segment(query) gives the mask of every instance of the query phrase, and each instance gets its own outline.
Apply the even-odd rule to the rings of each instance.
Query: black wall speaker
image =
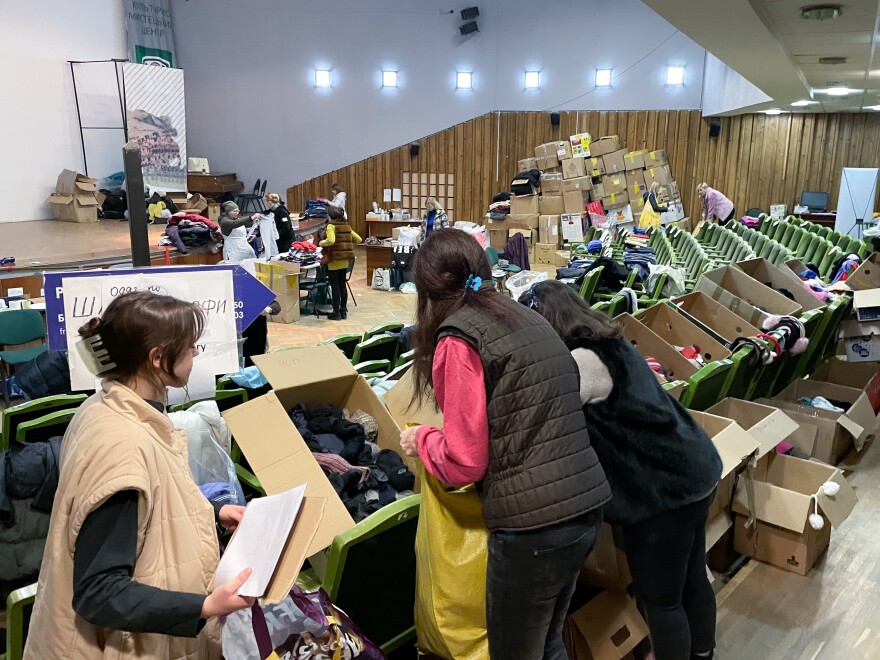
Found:
[[[476,19],[480,14],[479,8],[475,6],[461,10],[461,19],[464,21],[470,21]]]
[[[717,120],[714,120],[709,123],[709,138],[716,138],[720,135],[721,131],[721,122]]]
[[[410,157],[414,157],[418,155],[420,151],[420,146],[418,142],[414,142],[410,143]]]
[[[460,26],[459,30],[461,35],[464,36],[479,31],[478,25],[475,21],[471,21]]]
[[[556,126],[560,125],[560,116],[559,112],[552,112],[551,111],[550,116],[551,125]]]

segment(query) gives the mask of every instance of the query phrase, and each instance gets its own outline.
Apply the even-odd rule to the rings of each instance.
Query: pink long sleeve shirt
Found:
[[[464,340],[454,337],[443,337],[438,344],[432,367],[434,394],[444,417],[443,430],[425,425],[419,428],[416,436],[419,455],[427,470],[440,481],[458,487],[479,481],[484,477],[488,466],[489,432],[486,393],[483,368],[479,353]]]

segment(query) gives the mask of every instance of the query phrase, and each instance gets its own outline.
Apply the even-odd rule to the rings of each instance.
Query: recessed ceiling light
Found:
[[[528,90],[534,90],[540,88],[540,71],[526,71],[524,77],[524,88]]]
[[[845,96],[849,94],[854,91],[848,87],[844,86],[833,86],[826,89],[825,93],[832,96]]]
[[[818,64],[823,65],[839,65],[847,63],[848,59],[847,57],[837,56],[832,56],[828,57],[820,57],[818,60]]]
[[[841,5],[835,4],[821,4],[802,7],[800,15],[802,19],[819,21],[837,18],[842,15],[842,9]]]
[[[469,90],[473,89],[473,73],[460,71],[456,75],[456,89],[463,90]]]
[[[382,86],[385,88],[398,88],[398,71],[392,70],[383,70],[382,75]]]
[[[772,108],[764,111],[765,114],[770,115],[778,115],[782,114],[782,110],[778,108]]]
[[[666,85],[677,86],[684,85],[685,69],[684,67],[676,66],[667,66],[666,81]]]
[[[321,88],[327,88],[331,87],[331,71],[328,69],[315,69],[315,86]]]
[[[871,106],[865,106],[864,109],[867,110],[880,111],[880,105],[875,105]]]
[[[612,69],[597,69],[595,75],[595,87],[611,87],[612,81]]]
[[[791,103],[792,106],[797,107],[802,107],[818,103],[818,101],[808,100],[801,100]]]

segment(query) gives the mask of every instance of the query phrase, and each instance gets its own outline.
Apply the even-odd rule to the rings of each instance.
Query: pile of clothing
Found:
[[[350,411],[329,405],[302,406],[298,405],[288,411],[289,416],[354,520],[358,522],[396,500],[413,494],[415,477],[395,451],[381,448],[376,444],[379,428],[374,418],[362,410]]]
[[[638,275],[643,282],[648,280],[650,273],[650,265],[658,263],[653,248],[643,247],[633,247],[629,246],[625,248],[623,258],[624,265],[628,270],[637,269]]]
[[[862,264],[862,259],[856,254],[849,254],[842,257],[833,265],[832,270],[835,274],[832,284],[842,281],[846,281],[850,274],[856,270]]]
[[[170,245],[176,247],[181,254],[187,254],[187,247],[199,247],[208,245],[212,252],[217,252],[223,244],[223,237],[218,224],[207,218],[196,214],[186,213],[179,213],[170,217],[164,234],[159,242],[160,246]]]
[[[306,241],[297,241],[292,244],[290,249],[286,255],[281,255],[281,259],[300,264],[300,266],[310,266],[321,260],[321,249],[313,243]]]
[[[306,207],[303,216],[306,218],[329,218],[328,207],[329,201],[325,199],[309,199],[306,203]]]
[[[504,221],[510,213],[510,203],[509,199],[504,201],[497,201],[490,204],[486,217],[492,221]]]

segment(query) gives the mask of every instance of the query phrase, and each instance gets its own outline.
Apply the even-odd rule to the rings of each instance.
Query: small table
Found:
[[[836,221],[836,212],[815,213],[810,212],[799,214],[799,217],[804,220],[812,221],[818,224],[834,228]]]
[[[421,226],[421,219],[399,220],[387,220],[366,219],[367,237],[387,238],[391,238],[393,234],[393,229],[401,227],[417,227]]]
[[[235,194],[243,190],[244,186],[243,182],[239,181],[236,173],[214,173],[210,174],[192,173],[188,173],[187,178],[187,186],[190,193],[200,193],[207,197],[216,198],[221,197],[227,194]]]

